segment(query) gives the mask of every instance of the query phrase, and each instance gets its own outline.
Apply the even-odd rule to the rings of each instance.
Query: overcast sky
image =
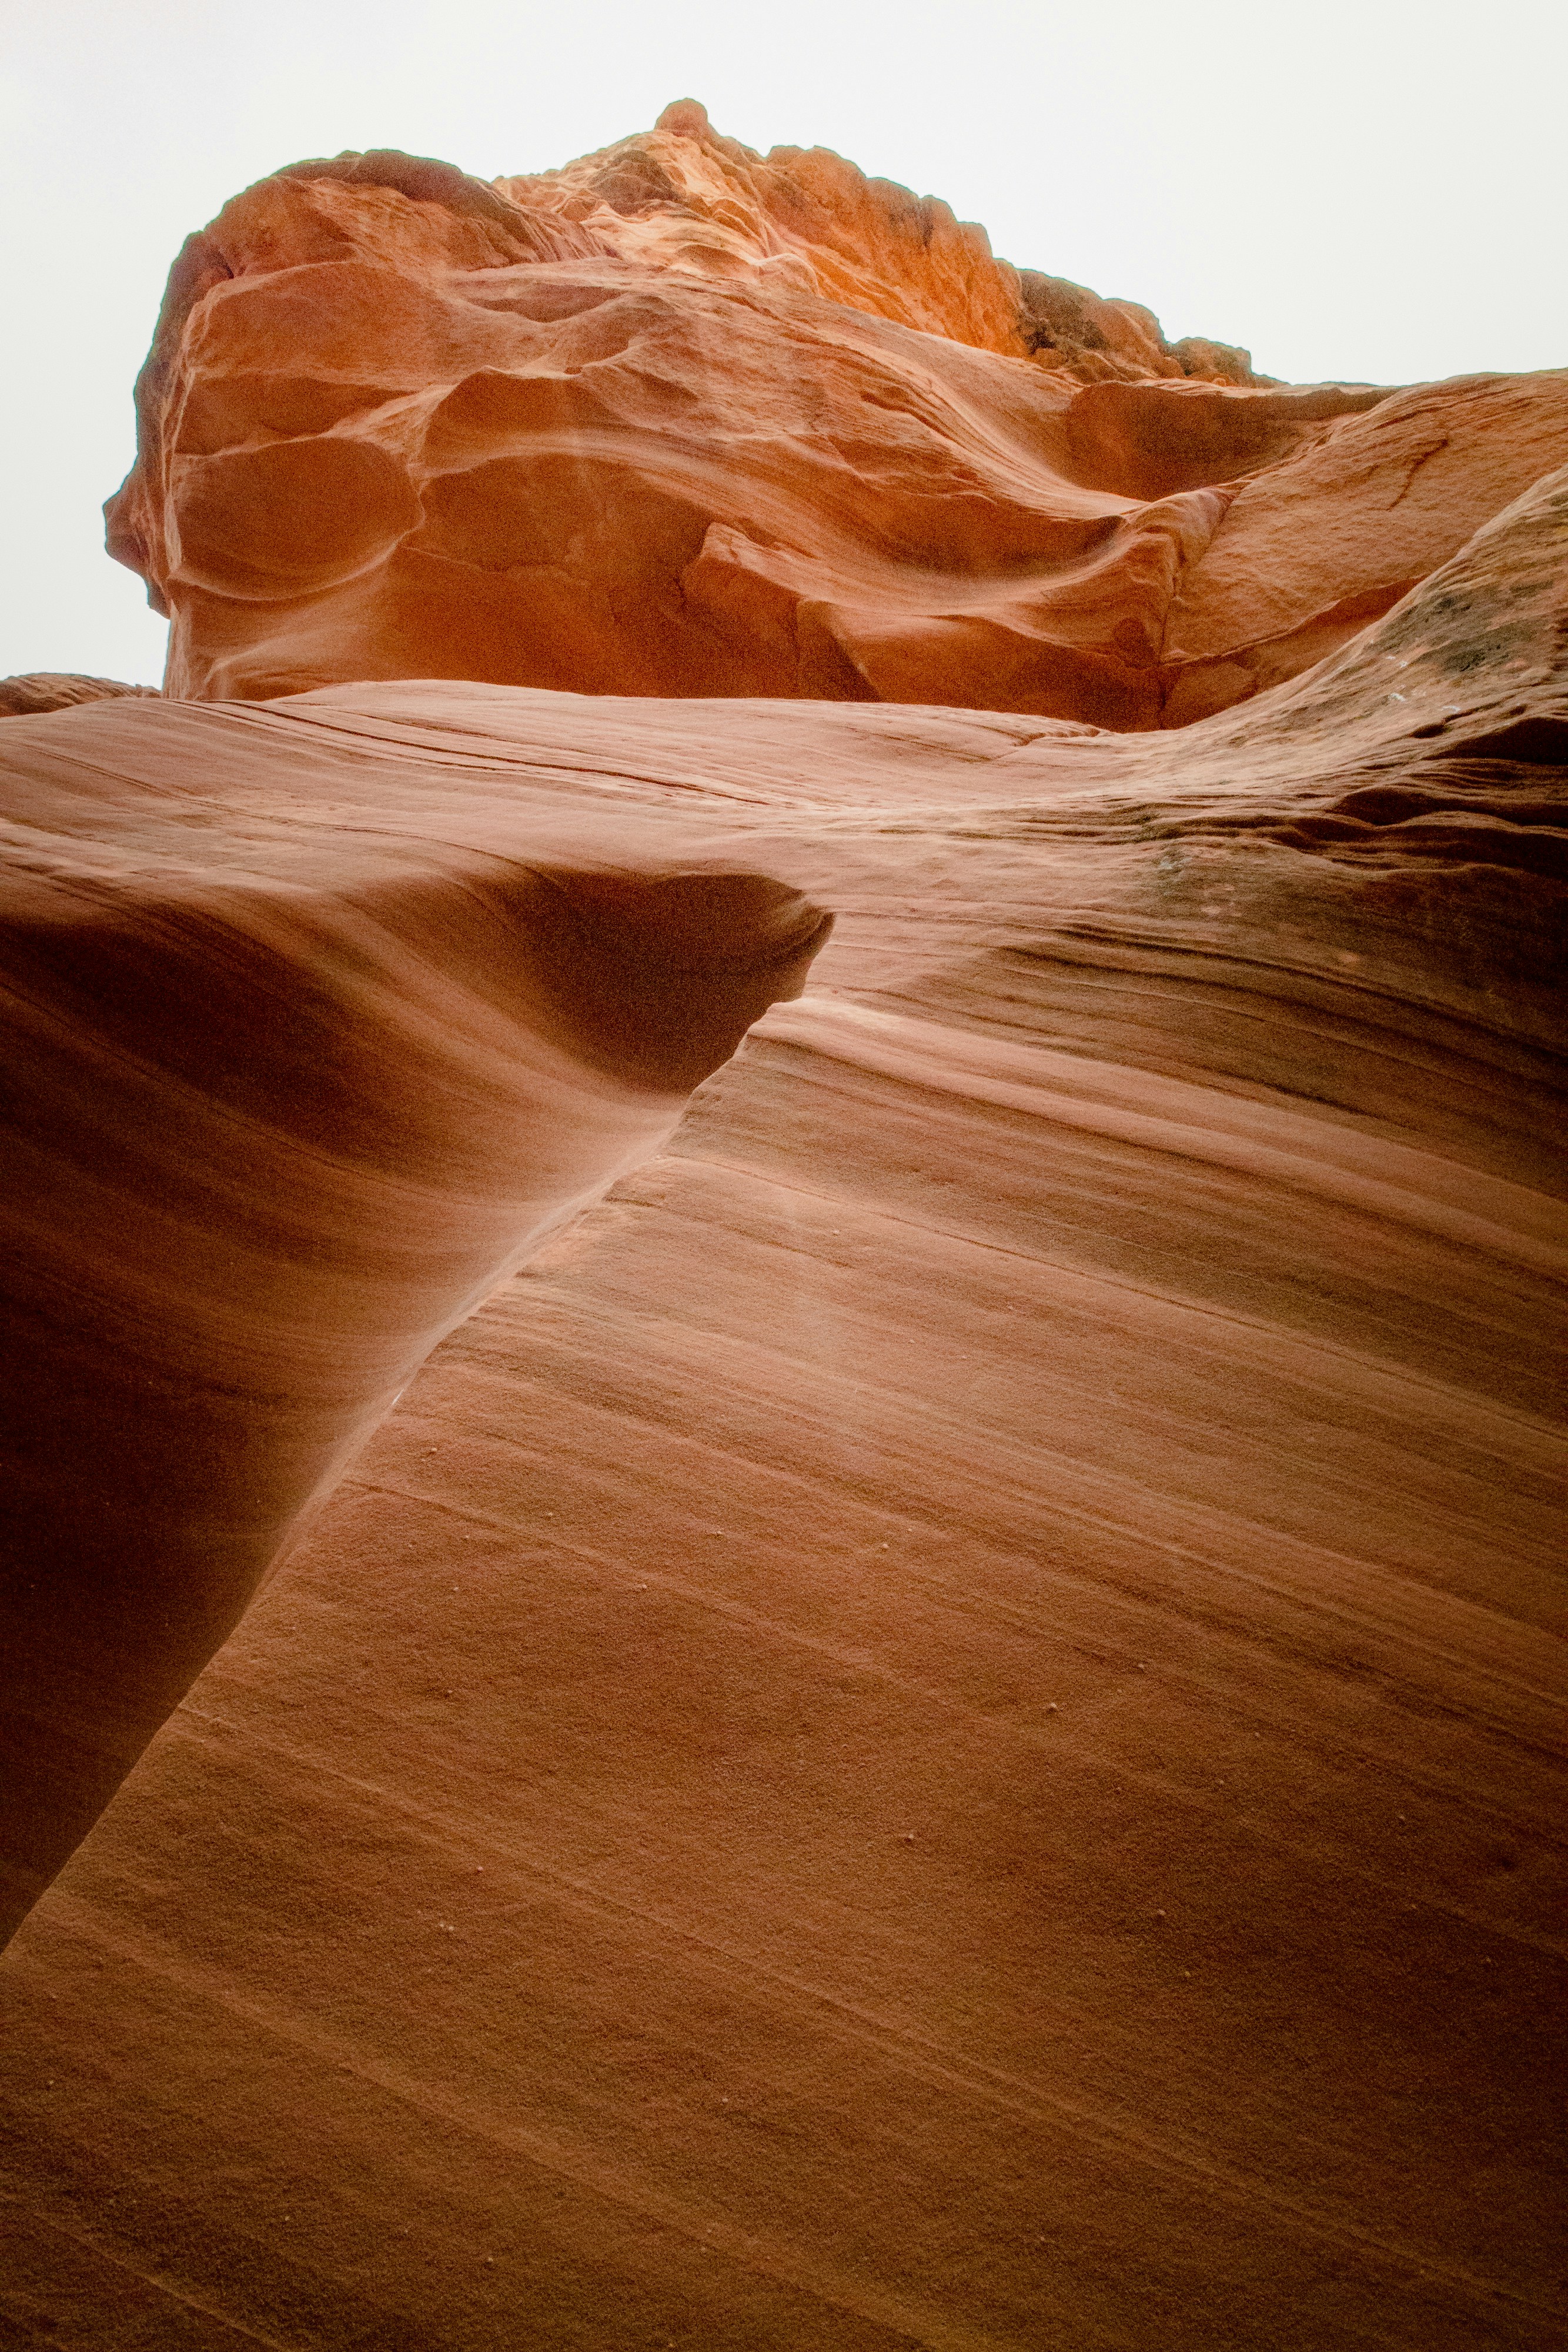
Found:
[[[1560,0],[1077,0],[1070,11],[1035,0],[790,0],[789,6],[559,0],[0,0],[0,235],[5,241],[6,355],[0,387],[10,465],[0,672],[68,669],[157,682],[164,638],[136,580],[102,555],[100,507],[133,456],[131,392],[173,253],[237,189],[287,161],[377,145],[441,156],[485,177],[554,164],[649,125],[671,98],[701,98],[717,127],[756,146],[823,143],[985,224],[999,254],[1153,307],[1170,336],[1198,332],[1251,347],[1258,367],[1279,377],[1404,383],[1462,373],[1568,364],[1568,226],[1562,93],[1568,85],[1568,10]]]

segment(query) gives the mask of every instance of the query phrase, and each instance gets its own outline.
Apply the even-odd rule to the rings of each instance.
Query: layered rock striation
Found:
[[[1078,302],[994,260],[982,232],[819,151],[750,154],[683,104],[656,131],[557,173],[488,185],[401,155],[299,164],[237,197],[180,256],[139,389],[139,462],[110,509],[110,543],[172,619],[167,688],[181,697],[257,698],[358,678],[445,677],[583,691],[925,702],[1051,715],[1126,731],[1180,724],[1299,673],[1388,608],[1544,471],[1568,460],[1568,375],[1477,379],[1410,392],[1239,383],[1239,363],[1187,375],[1138,306]]]
[[[90,701],[122,696],[144,697],[155,694],[157,689],[90,676],[76,674],[28,673],[0,678],[0,717],[34,716]]]
[[[519,803],[455,845],[442,838],[439,776],[393,825],[382,803],[357,825],[340,799],[335,827],[292,824],[272,785],[277,747],[229,716],[115,698],[71,713],[74,729],[19,718],[4,736],[5,870],[0,959],[5,1077],[0,1558],[0,1937],[7,1934],[59,1867],[261,1584],[301,1516],[333,1483],[432,1348],[527,1253],[669,1137],[691,1088],[731,1053],[754,1017],[800,982],[828,923],[795,893],[717,860],[685,870],[620,835],[608,863],[581,827],[541,827]]]
[[[1178,732],[1121,733],[960,709],[580,696],[475,683],[360,683],[261,703],[107,700],[0,728],[12,838],[4,1003],[12,1131],[4,1277],[16,1329],[5,1490],[30,1499],[5,1631],[26,1662],[3,1820],[26,1896],[229,1621],[297,1498],[342,1467],[272,1582],[16,1939],[4,1970],[10,2312],[101,2342],[207,2335],[319,2345],[1098,2343],[1193,2347],[1382,2340],[1449,2352],[1554,2342],[1552,2053],[1561,2043],[1559,1318],[1568,1257],[1560,1149],[1568,476],[1555,477],[1312,675]],[[477,1307],[345,1467],[343,1452],[505,1255],[667,1132],[680,1096],[813,941],[811,905],[841,910],[807,994],[766,1017],[666,1143]]]
[[[23,680],[0,732],[1,1885],[14,1938],[0,1974],[0,2328],[21,2340],[507,2352],[514,2347],[1341,2346],[1544,2352],[1560,2338],[1562,1470],[1568,505],[1560,378],[1487,378],[1396,394],[1193,375],[1004,268],[946,215],[819,157],[748,157],[682,107],[655,133],[539,180],[495,185],[384,154],[299,167],[240,197],[181,257],[141,394],[142,450],[114,527],[174,614],[169,697]]]

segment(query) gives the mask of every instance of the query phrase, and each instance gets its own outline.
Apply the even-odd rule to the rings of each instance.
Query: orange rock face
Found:
[[[1560,1158],[1568,473],[1550,478],[1313,674],[1180,731],[1112,734],[997,711],[581,696],[461,681],[362,682],[248,706],[114,698],[0,725],[7,865],[0,941],[0,1283],[13,1337],[0,1428],[5,1696],[0,1833],[19,1911],[171,1706],[122,1793],[19,1929],[0,1971],[6,2244],[0,2312],[21,2341],[478,2352],[676,2344],[709,2352],[967,2346],[1520,2347],[1554,2346],[1562,2047],[1560,1311],[1568,1250]],[[839,913],[805,994],[767,1015],[667,1137],[683,1093],[816,942],[810,906]],[[641,1162],[496,1289],[393,1394],[476,1286],[635,1155]],[[293,1549],[183,1704],[173,1703],[289,1526]]]
[[[644,135],[557,173],[482,185],[446,167],[382,154],[298,167],[240,195],[181,255],[141,387],[139,464],[110,508],[110,544],[172,618],[167,690],[196,698],[265,697],[351,679],[441,676],[589,691],[930,702],[1051,715],[1131,731],[1179,723],[1291,675],[1344,642],[1568,451],[1568,375],[1471,382],[1393,396],[1363,387],[1263,387],[1218,345],[1168,346],[1149,313],[998,262],[981,232],[819,150],[757,155],[714,132],[689,101]]]
[[[95,700],[124,696],[145,697],[155,693],[154,689],[94,677],[73,674],[32,673],[0,678],[0,717],[32,716]]]
[[[979,233],[821,154],[749,155],[683,103],[653,132],[554,174],[492,185],[389,154],[300,166],[245,194],[181,256],[141,394],[141,451],[112,530],[173,616],[168,698],[62,677],[0,687],[0,2338],[86,2347],[273,2346],[297,2352],[898,2352],[910,2347],[1546,2352],[1561,2339],[1563,1297],[1568,514],[1562,376],[1406,390],[1265,384],[1222,346],[1167,343],[1147,312],[996,261]]]

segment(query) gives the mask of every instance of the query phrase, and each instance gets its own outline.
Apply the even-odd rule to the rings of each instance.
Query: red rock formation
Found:
[[[665,110],[655,129],[555,172],[500,180],[496,185],[531,215],[574,225],[590,250],[667,271],[795,291],[1005,356],[1022,357],[1031,343],[1019,274],[994,257],[984,229],[957,220],[945,203],[866,175],[830,150],[776,149],[766,158],[714,131],[700,103],[685,100]],[[1139,352],[1151,373],[1180,373],[1180,364]]]
[[[47,1110],[16,1128],[6,1279],[38,1267],[20,1380],[35,1409],[71,1364],[118,1402],[84,1470],[68,1605],[15,1555],[12,1622],[66,1656],[42,1703],[57,1759],[200,1616],[202,1560],[155,1608],[126,1533],[214,1491],[225,1516],[331,1411],[347,1428],[517,1234],[668,1119],[665,1094],[625,1091],[642,951],[623,929],[562,977],[535,949],[542,864],[767,875],[842,912],[808,997],[764,1023],[668,1145],[440,1348],[6,1957],[6,2324],[48,2340],[452,2346],[1043,2344],[1545,2346],[1552,2342],[1559,1775],[1550,1747],[1560,1592],[1561,1012],[1568,476],[1556,477],[1312,676],[1180,732],[1113,735],[990,712],[562,696],[480,684],[360,684],[254,707],[110,702],[0,728],[16,828],[10,1057]],[[122,1412],[158,1475],[115,1457]],[[196,1414],[168,1359],[207,1365]]]
[[[0,1430],[0,1856],[14,1942],[0,1972],[1,2336],[30,2343],[458,2347],[1405,2345],[1441,2352],[1553,2343],[1554,2079],[1561,2053],[1560,1486],[1568,480],[1563,376],[1382,391],[1260,384],[1237,353],[1166,343],[1145,312],[994,261],[980,234],[821,154],[749,155],[690,107],[568,172],[494,185],[386,153],[296,167],[239,197],[180,257],[141,393],[141,456],[111,527],[173,615],[170,699],[104,695],[0,726],[0,1294],[9,1328]]]
[[[0,716],[34,716],[94,700],[122,696],[143,697],[155,694],[157,689],[88,676],[70,674],[36,673],[0,678]]]
[[[1166,617],[1162,653],[1166,725],[1182,724],[1301,673],[1396,604],[1505,502],[1563,462],[1565,378],[1482,376],[1392,396],[1239,485],[1220,532],[1180,585]]]
[[[1132,730],[1180,722],[1295,673],[1347,639],[1568,451],[1568,374],[1460,383],[1396,397],[1370,389],[1190,382],[1148,313],[995,261],[983,233],[821,151],[754,153],[715,133],[689,101],[645,134],[557,173],[482,185],[444,166],[385,154],[298,165],[238,196],[181,255],[140,389],[140,459],[110,510],[110,544],[172,616],[168,689],[178,696],[259,698],[348,679],[439,676],[601,692],[914,701],[1040,713]],[[1220,352],[1215,376],[1248,375]]]
[[[5,730],[7,812],[48,855],[20,857],[8,875],[0,955],[6,1099],[0,1433],[0,1647],[8,1662],[0,1746],[0,1937],[46,1885],[244,1609],[311,1500],[329,1487],[430,1349],[521,1256],[669,1136],[691,1087],[724,1060],[768,1003],[796,987],[824,926],[819,911],[747,873],[639,870],[623,833],[608,873],[579,838],[555,843],[520,805],[457,852],[440,843],[439,778],[404,835],[378,849],[350,822],[326,835],[259,807],[239,866],[225,849],[192,864],[188,818],[168,824],[169,793],[195,770],[230,812],[251,786],[271,800],[271,746],[222,719],[117,698],[80,712],[71,734],[23,719]]]

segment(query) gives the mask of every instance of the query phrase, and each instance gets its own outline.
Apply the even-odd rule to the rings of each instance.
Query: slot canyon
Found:
[[[61,673],[0,683],[4,1191],[0,1786],[0,2345],[314,2352],[849,2352],[1350,2347],[1543,2352],[1561,2340],[1563,1971],[1563,916],[1568,887],[1568,371],[1397,386],[1270,381],[1245,351],[994,254],[985,232],[821,149],[746,149],[685,99],[646,131],[558,171],[488,181],[389,150],[292,165],[235,196],[178,255],[136,392],[136,465],[107,507],[109,548],[170,621],[162,693]]]

